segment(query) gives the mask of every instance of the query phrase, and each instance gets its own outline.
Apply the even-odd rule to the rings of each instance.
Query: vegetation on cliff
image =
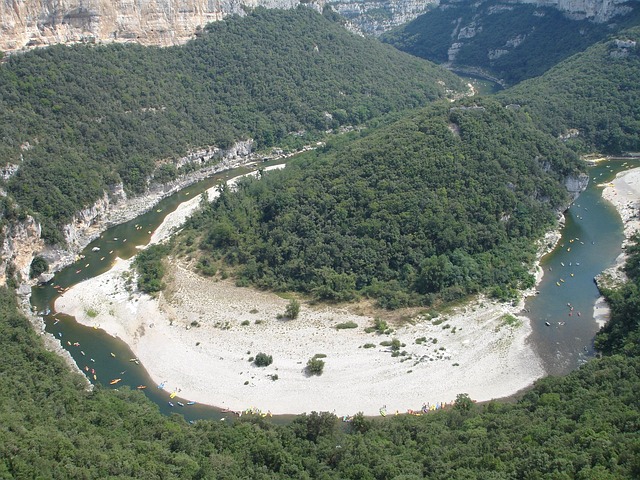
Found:
[[[71,372],[59,357],[44,350],[41,339],[18,310],[13,292],[0,288],[0,344],[6,360],[0,364],[0,396],[6,408],[0,409],[0,476],[17,478],[120,477],[149,478],[280,478],[373,479],[404,478],[459,479],[476,478],[517,479],[527,478],[624,479],[640,477],[640,447],[637,434],[640,421],[640,358],[636,348],[622,349],[616,346],[636,344],[640,328],[637,295],[609,292],[609,298],[616,297],[610,325],[625,324],[626,328],[610,328],[597,344],[614,355],[592,360],[566,377],[542,379],[516,404],[493,402],[481,406],[473,404],[466,395],[459,395],[454,408],[419,416],[403,415],[374,420],[356,415],[347,428],[341,428],[338,418],[328,413],[300,415],[287,425],[278,425],[246,415],[230,424],[201,420],[190,426],[179,414],[166,417],[138,391],[101,389],[86,393],[81,377]],[[637,269],[628,268],[632,283],[623,288],[638,290],[640,279]],[[630,266],[639,263],[638,247],[633,250]]]
[[[519,104],[532,118],[535,123],[555,136],[567,135],[567,145],[579,151],[591,151],[595,148],[610,153],[640,150],[640,51],[640,27],[634,27],[621,32],[560,63],[540,77],[528,80],[496,95],[504,103]],[[573,137],[570,129],[574,129]]]
[[[583,113],[573,83],[580,84],[586,97],[592,90],[585,78],[551,71],[556,84],[530,83],[534,96],[502,97],[505,103],[522,103],[521,109],[505,109],[493,100],[466,101],[459,105],[438,105],[366,134],[355,134],[294,162],[282,172],[269,172],[261,182],[242,182],[237,193],[226,190],[191,223],[184,235],[184,249],[201,249],[203,265],[215,273],[212,263],[221,261],[238,265],[241,279],[278,288],[300,287],[322,298],[346,298],[359,293],[375,296],[389,306],[447,298],[493,285],[498,296],[529,280],[523,265],[530,259],[532,241],[552,220],[550,211],[566,199],[559,182],[577,168],[576,157],[551,137],[533,128],[537,122],[556,134],[573,125],[591,124],[607,111],[612,122],[601,127],[622,126],[626,146],[637,132],[637,77],[630,77],[622,62],[637,63],[636,49],[621,58],[619,47],[609,41],[599,59],[613,62],[590,77],[608,91],[595,90]],[[356,415],[346,429],[329,413],[301,415],[285,426],[246,416],[231,423],[199,421],[191,425],[178,415],[166,417],[138,391],[96,389],[88,393],[80,376],[71,372],[59,357],[44,350],[41,338],[18,310],[13,292],[0,288],[0,346],[4,354],[0,374],[0,477],[31,478],[343,478],[517,479],[526,478],[624,479],[640,477],[640,394],[639,321],[640,247],[631,246],[627,271],[631,282],[620,289],[605,292],[612,306],[611,320],[595,341],[604,356],[591,361],[566,377],[542,379],[515,404],[476,405],[461,394],[452,409],[419,416],[402,415],[373,420]],[[145,153],[158,136],[167,140],[177,131],[185,149],[196,135],[176,104],[169,104],[171,128],[154,117],[167,110],[134,110],[131,105],[98,109],[95,122],[76,125],[81,139],[92,133],[99,146],[117,145],[112,155],[91,156],[92,143],[74,142],[73,127],[61,115],[59,141],[50,140],[36,113],[46,103],[46,89],[38,84],[27,86],[33,102],[10,114],[0,109],[3,129],[7,118],[40,133],[23,145],[24,167],[42,158],[40,167],[25,177],[24,198],[32,198],[42,209],[73,191],[77,202],[120,178],[136,189],[134,164],[121,164],[116,149],[137,148],[137,160],[147,160],[148,173],[167,146]],[[144,283],[151,290],[162,287],[160,246],[140,259]],[[128,126],[146,125],[149,145],[123,127],[101,144],[96,124],[122,121],[137,116]],[[25,59],[76,57],[85,46],[30,53]],[[89,52],[108,52],[136,71],[135,61],[123,62],[140,47],[86,48]],[[7,218],[20,215],[12,201],[1,202]],[[53,204],[48,214],[57,221],[68,214]],[[129,78],[114,62],[104,73]],[[67,161],[48,171],[45,160],[64,157]],[[158,70],[157,81],[179,85]],[[64,69],[44,77],[49,82],[66,73]],[[59,191],[48,191],[53,184],[64,179]],[[603,141],[594,129],[588,141]],[[5,151],[15,155],[19,144]],[[70,89],[71,98],[83,94]],[[575,74],[580,67],[568,62]]]
[[[525,79],[539,76],[556,64],[621,29],[637,24],[640,18],[640,8],[624,16],[617,16],[607,24],[583,20],[570,19],[566,14],[554,8],[535,5],[513,3],[507,4],[494,0],[472,3],[446,1],[409,23],[383,35],[380,39],[404,51],[440,64],[449,62],[449,50],[454,43],[459,47],[450,66],[465,69],[479,69],[501,79],[508,85],[514,85]]]
[[[143,192],[151,175],[169,181],[177,172],[171,165],[159,166],[158,161],[184,156],[189,150],[211,145],[226,148],[239,139],[254,138],[258,147],[305,141],[300,135],[361,123],[385,113],[423,105],[446,94],[446,90],[463,88],[460,80],[447,71],[369,39],[352,35],[337,23],[307,8],[284,11],[257,9],[245,17],[233,17],[207,26],[195,40],[182,47],[147,48],[131,44],[102,46],[80,45],[51,47],[11,56],[0,68],[0,161],[21,166],[5,187],[22,208],[37,214],[43,223],[43,235],[49,242],[60,241],[59,227],[77,211],[100,198],[107,187],[122,181],[129,192]]]
[[[568,201],[563,179],[579,170],[578,158],[554,139],[538,131],[526,117],[486,98],[481,104],[468,101],[452,107],[447,103],[423,110],[347,143],[343,142],[290,162],[285,170],[267,173],[260,181],[251,179],[241,182],[236,192],[225,188],[214,202],[188,222],[182,236],[186,244],[199,244],[201,258],[209,263],[218,262],[223,268],[235,267],[239,283],[280,290],[298,290],[326,300],[349,300],[359,295],[371,296],[388,308],[430,304],[438,298],[450,301],[480,290],[489,290],[499,298],[509,298],[516,289],[533,285],[528,271],[535,253],[534,241],[554,223],[554,210]]]

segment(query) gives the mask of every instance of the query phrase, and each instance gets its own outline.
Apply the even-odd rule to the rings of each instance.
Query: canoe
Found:
[[[119,383],[121,380],[121,378],[117,378],[110,381],[111,386],[112,385]]]

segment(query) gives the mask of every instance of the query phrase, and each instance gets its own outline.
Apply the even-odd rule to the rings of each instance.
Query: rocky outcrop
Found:
[[[7,270],[15,270],[14,275],[18,281],[28,280],[31,263],[36,254],[44,248],[44,243],[41,239],[41,227],[32,216],[28,216],[23,220],[9,223],[3,228],[2,233],[4,239],[0,253],[0,285],[5,285],[7,281]]]
[[[246,8],[259,7],[288,9],[303,4],[320,11],[327,4],[344,17],[348,28],[359,33],[376,36],[396,26],[409,22],[435,5],[439,5],[441,0],[339,0],[335,2],[324,0],[140,0],[0,0],[0,50],[9,52],[26,48],[64,43],[93,42],[97,43],[126,42],[165,46],[181,44],[194,37],[196,31],[207,24],[234,14],[243,15]],[[492,6],[490,14],[513,8],[511,3],[525,3],[555,8],[576,19],[588,19],[598,22],[605,22],[616,16],[630,11],[624,0],[520,0],[506,4]],[[464,35],[472,32],[461,30]],[[450,6],[443,3],[441,9]]]
[[[372,0],[366,1],[340,0],[336,2],[329,2],[332,8],[347,20],[347,28],[363,35],[378,36],[392,28],[407,23],[423,13],[432,6],[439,4],[439,0],[386,0],[380,1]]]
[[[585,173],[580,173],[578,174],[570,175],[565,178],[564,184],[572,199],[577,198],[581,192],[587,188],[589,181],[589,176]]]
[[[196,170],[164,185],[151,182],[148,192],[143,196],[129,197],[121,184],[115,185],[99,199],[91,205],[77,212],[69,223],[62,228],[67,246],[46,246],[41,239],[41,228],[37,221],[29,216],[24,220],[8,224],[2,231],[4,239],[0,253],[0,285],[5,285],[7,281],[7,270],[12,271],[19,282],[28,281],[31,262],[36,255],[42,255],[49,263],[50,271],[55,271],[73,262],[80,251],[108,227],[130,220],[150,209],[163,198],[172,194],[190,184],[222,171],[256,160],[252,152],[253,140],[239,141],[227,150],[211,147],[202,151],[194,152],[182,158],[174,160],[174,164],[183,166],[187,164],[196,162]],[[23,293],[27,296],[31,289],[25,288]]]
[[[60,43],[94,42],[99,43],[122,42],[135,42],[147,45],[169,46],[183,43],[192,38],[199,27],[234,14],[243,15],[245,7],[291,8],[300,4],[298,0],[151,0],[0,0],[0,50],[7,51],[17,50],[27,47],[42,46]]]
[[[604,23],[616,16],[628,13],[632,10],[627,4],[629,0],[530,0],[519,0],[519,3],[533,4],[538,6],[553,7],[568,14],[573,18],[577,20],[588,19],[598,23]]]

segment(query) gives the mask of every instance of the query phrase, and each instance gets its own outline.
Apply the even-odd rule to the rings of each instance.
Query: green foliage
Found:
[[[0,390],[3,404],[12,408],[0,409],[0,473],[7,478],[250,478],[427,478],[439,480],[455,478],[637,478],[639,473],[637,430],[640,418],[637,390],[640,383],[640,358],[616,355],[590,361],[566,377],[549,377],[538,382],[518,403],[474,405],[466,394],[459,395],[453,409],[420,416],[398,415],[375,421],[356,413],[346,429],[341,429],[335,416],[325,412],[299,416],[289,424],[272,424],[260,418],[241,418],[231,424],[202,420],[190,426],[179,415],[165,416],[139,392],[126,389],[85,391],[82,377],[71,373],[60,357],[45,351],[41,339],[19,311],[13,292],[0,288],[0,347],[8,361],[0,363]]]
[[[201,236],[204,254],[221,258],[224,263],[235,266],[237,277],[256,286],[282,291],[297,290],[319,299],[367,296],[376,299],[380,306],[390,309],[458,300],[469,294],[498,287],[502,292],[512,292],[530,283],[531,277],[527,270],[535,255],[533,241],[555,222],[554,211],[568,202],[563,182],[567,175],[578,173],[580,166],[577,157],[554,139],[538,131],[525,114],[505,108],[488,98],[479,105],[466,100],[453,107],[442,104],[408,115],[401,120],[361,135],[361,139],[333,145],[291,161],[285,170],[269,172],[261,180],[248,179],[240,183],[237,191],[226,190],[185,225],[184,236]],[[233,241],[218,241],[222,228]]]
[[[316,356],[315,356],[308,360],[306,367],[307,374],[312,375],[318,375],[318,376],[322,374],[324,369],[325,363],[324,361]]]
[[[537,5],[511,4],[507,7],[501,2],[494,0],[486,0],[474,3],[446,1],[412,21],[382,36],[383,41],[411,54],[439,63],[449,62],[448,52],[453,42],[460,46],[451,67],[484,71],[510,85],[514,85],[526,79],[539,76],[560,62],[614,33],[637,22],[640,9],[624,16],[619,16],[607,23],[598,23],[587,19],[579,20],[571,18],[556,8]]]
[[[504,104],[519,104],[524,114],[528,115],[541,127],[555,136],[564,135],[574,128],[580,135],[566,140],[567,145],[578,151],[591,151],[595,149],[610,153],[640,150],[640,85],[637,80],[640,75],[640,27],[634,27],[620,32],[614,37],[596,44],[585,51],[560,63],[540,77],[528,80],[497,95]],[[625,48],[618,40],[636,42],[636,47]]]
[[[625,268],[629,280],[622,286],[616,289],[604,290],[603,293],[611,309],[609,321],[603,326],[597,335],[594,343],[596,348],[607,355],[620,354],[627,356],[640,357],[640,270],[638,266],[640,262],[640,236],[636,234],[631,244],[627,246],[626,250],[628,257]]]
[[[6,188],[21,206],[37,214],[45,225],[43,236],[50,242],[62,241],[59,229],[75,212],[101,198],[105,190],[121,181],[129,192],[142,193],[150,181],[161,182],[172,180],[178,173],[174,164],[165,160],[186,155],[189,151],[213,145],[225,149],[238,140],[254,139],[258,148],[310,140],[329,129],[359,124],[386,113],[422,105],[445,95],[445,88],[459,90],[463,85],[453,74],[370,39],[358,37],[309,8],[280,11],[257,8],[245,16],[232,16],[208,26],[194,40],[183,46],[170,48],[144,47],[133,44],[54,46],[11,56],[0,67],[0,158],[3,163],[20,163],[20,168]]]
[[[152,294],[160,291],[164,289],[166,285],[161,281],[164,273],[163,259],[170,250],[169,246],[164,244],[157,244],[149,247],[139,252],[136,256],[133,265],[136,269],[138,274],[138,280],[137,284],[139,289],[145,293]]]
[[[471,410],[473,406],[473,402],[471,398],[470,398],[468,394],[458,394],[454,404],[454,408],[458,410],[467,411]]]
[[[286,308],[284,313],[284,317],[290,319],[295,319],[298,317],[300,310],[301,306],[299,301],[295,299],[291,299]]]
[[[381,334],[390,333],[391,331],[386,321],[379,317],[375,317],[373,321],[373,326],[365,328],[365,333],[371,333],[375,332]]]
[[[340,323],[335,326],[335,328],[339,330],[342,329],[350,329],[357,328],[358,326],[358,324],[352,321],[348,321],[346,322]]]
[[[36,278],[43,273],[47,272],[49,268],[49,265],[45,258],[37,254],[33,259],[30,266],[30,270],[29,277],[32,279]]]
[[[265,367],[269,365],[273,362],[273,359],[271,355],[268,355],[264,353],[261,352],[256,355],[254,360],[253,362],[256,366],[261,367]]]

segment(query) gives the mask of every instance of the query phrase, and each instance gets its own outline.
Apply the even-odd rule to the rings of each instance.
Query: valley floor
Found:
[[[274,294],[234,286],[233,282],[201,278],[178,260],[172,259],[167,289],[156,299],[128,291],[125,278],[131,263],[120,259],[111,271],[76,285],[57,300],[55,309],[75,316],[80,323],[101,328],[126,342],[156,382],[164,382],[167,392],[177,391],[179,397],[236,411],[254,408],[279,414],[325,411],[347,416],[359,412],[376,416],[384,406],[388,412],[418,410],[421,406],[454,401],[458,394],[467,392],[476,402],[508,396],[528,386],[546,373],[527,339],[531,330],[529,320],[519,315],[523,305],[499,304],[484,298],[431,319],[418,316],[386,335],[365,332],[364,328],[373,325],[373,317],[355,307],[314,306],[303,302],[299,318],[292,320],[277,319],[289,302]],[[637,207],[640,196],[640,169],[621,173],[602,195],[614,204],[622,216],[627,237],[638,229]],[[153,242],[163,240],[192,211],[186,206],[173,213],[155,233]],[[307,361],[316,354],[326,355],[324,373],[320,376],[309,376],[304,372]],[[261,352],[273,356],[273,363],[267,367],[256,367],[248,360]],[[390,347],[379,344],[396,338],[405,344],[400,350],[407,353],[393,357]],[[359,327],[351,329],[336,329],[337,324],[354,321]],[[518,321],[508,321],[506,314],[514,315]],[[99,314],[92,318],[86,314],[92,310]]]
[[[123,275],[129,268],[129,261],[119,261],[111,271],[74,287],[57,301],[56,309],[75,316],[80,323],[101,328],[126,342],[157,383],[166,382],[165,390],[179,392],[178,397],[234,410],[256,408],[276,414],[328,411],[341,415],[358,413],[377,414],[384,405],[390,412],[420,409],[422,405],[454,401],[458,393],[467,393],[475,400],[481,401],[510,395],[527,386],[544,374],[541,364],[527,341],[530,331],[529,320],[518,316],[518,323],[510,325],[503,316],[519,309],[485,299],[436,318],[398,327],[390,336],[364,332],[364,328],[373,324],[373,318],[338,308],[303,304],[298,319],[281,321],[276,317],[285,310],[288,301],[272,294],[234,286],[231,282],[204,279],[174,260],[168,282],[170,287],[156,299],[128,293]],[[307,361],[316,354],[326,354],[324,373],[320,376],[307,376],[304,371]],[[379,342],[399,338],[407,354],[393,357],[389,347],[381,346]],[[260,352],[273,356],[273,364],[263,368],[255,366],[248,360]],[[359,326],[352,329],[336,329],[336,324],[353,321]],[[92,319],[86,313],[91,310],[100,314]],[[415,342],[425,336],[425,342]]]
[[[288,301],[274,294],[236,287],[232,282],[202,278],[173,258],[167,280],[168,287],[157,299],[131,292],[126,279],[131,261],[119,260],[110,271],[75,286],[57,300],[55,310],[75,316],[80,323],[98,327],[126,342],[157,384],[164,382],[167,392],[178,391],[178,397],[237,411],[253,408],[280,414],[327,411],[346,416],[360,412],[376,416],[384,406],[388,412],[418,410],[425,404],[451,403],[459,393],[468,393],[473,400],[481,401],[508,396],[530,385],[545,374],[541,363],[527,339],[531,331],[529,320],[518,315],[524,305],[499,304],[483,298],[430,319],[419,315],[399,326],[390,325],[395,331],[387,335],[364,332],[373,322],[373,316],[366,310],[356,307],[314,306],[303,302],[299,317],[293,321],[276,318],[285,311]],[[196,207],[199,201],[195,199],[171,214],[153,235],[152,243],[163,241]],[[306,362],[316,354],[326,355],[324,373],[318,377],[305,374]],[[273,363],[267,367],[256,367],[248,360],[261,352],[273,356]],[[393,357],[390,347],[379,344],[395,338],[402,342],[401,355]],[[354,322],[358,328],[337,329],[336,324]]]

